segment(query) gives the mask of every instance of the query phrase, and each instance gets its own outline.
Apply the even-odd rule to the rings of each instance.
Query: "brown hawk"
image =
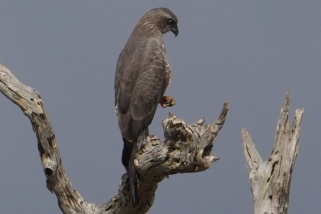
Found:
[[[143,15],[134,29],[118,58],[115,76],[115,106],[118,117],[118,123],[123,140],[124,145],[122,155],[122,162],[128,174],[133,206],[139,206],[140,202],[138,190],[137,176],[134,163],[135,155],[137,151],[137,139],[148,131],[148,127],[151,123],[159,102],[164,107],[174,105],[174,100],[167,96],[163,97],[166,89],[170,82],[171,72],[167,57],[162,34],[172,31],[176,36],[178,35],[177,18],[173,12],[166,8],[155,8]]]

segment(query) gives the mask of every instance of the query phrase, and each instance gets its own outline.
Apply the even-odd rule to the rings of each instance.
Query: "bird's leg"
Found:
[[[163,108],[165,108],[169,106],[172,106],[176,104],[175,99],[174,101],[173,97],[169,96],[163,96],[161,99],[160,103]]]

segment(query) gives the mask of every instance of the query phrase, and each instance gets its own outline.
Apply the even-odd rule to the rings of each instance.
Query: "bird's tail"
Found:
[[[130,142],[123,138],[124,145],[122,155],[122,162],[128,174],[130,191],[131,195],[132,202],[134,207],[138,207],[140,203],[140,199],[138,191],[138,187],[137,174],[135,168],[134,161],[135,155],[137,151],[137,143],[135,142]]]

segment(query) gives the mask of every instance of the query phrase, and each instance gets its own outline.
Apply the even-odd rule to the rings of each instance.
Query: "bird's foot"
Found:
[[[176,104],[175,99],[174,101],[173,97],[169,96],[163,96],[161,99],[160,103],[163,108],[165,108],[169,106],[172,106]]]

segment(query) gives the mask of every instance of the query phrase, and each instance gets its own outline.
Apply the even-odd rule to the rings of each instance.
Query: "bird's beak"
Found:
[[[179,31],[177,25],[175,25],[171,27],[171,30],[175,36],[176,37],[178,35]]]

